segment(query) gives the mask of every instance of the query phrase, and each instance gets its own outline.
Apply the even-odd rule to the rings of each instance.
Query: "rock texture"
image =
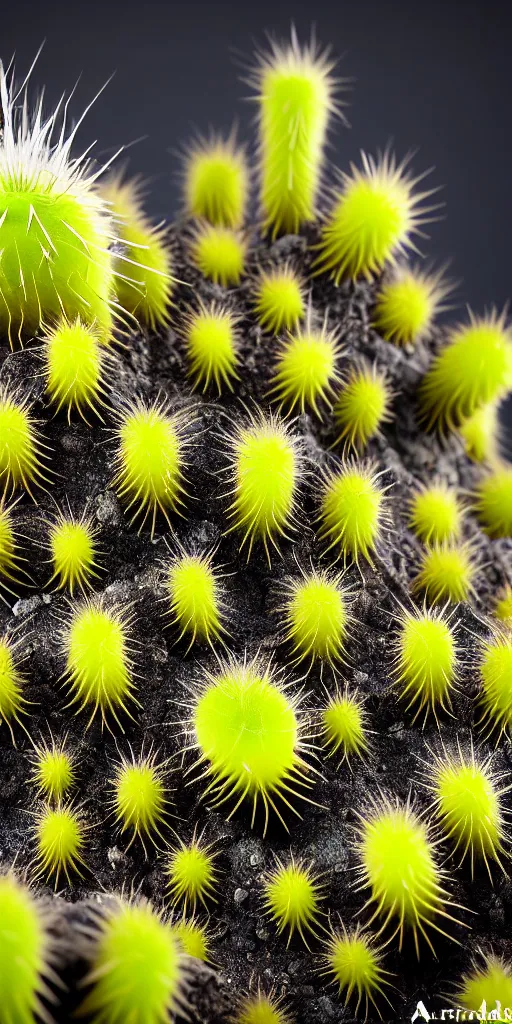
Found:
[[[420,809],[429,806],[416,774],[427,743],[436,744],[438,733],[435,721],[414,724],[392,689],[393,639],[398,602],[407,605],[422,548],[407,527],[407,501],[414,486],[437,477],[468,492],[481,472],[470,463],[456,434],[444,441],[418,428],[416,390],[442,334],[405,351],[386,343],[370,326],[376,285],[348,284],[335,288],[322,277],[310,279],[313,311],[341,332],[341,373],[362,356],[387,369],[395,394],[392,419],[364,453],[375,460],[389,489],[390,524],[373,565],[348,566],[347,579],[354,594],[354,626],[348,649],[349,664],[339,676],[366,696],[373,737],[371,758],[341,767],[320,748],[317,753],[322,777],[312,792],[316,805],[300,804],[301,820],[289,814],[289,834],[273,819],[265,839],[244,808],[230,820],[201,800],[201,784],[190,784],[181,752],[187,693],[216,661],[210,649],[195,646],[189,653],[163,619],[161,567],[173,538],[163,519],[153,537],[131,525],[112,488],[113,419],[108,407],[134,395],[167,397],[173,409],[195,407],[185,515],[174,519],[175,534],[183,544],[203,549],[218,545],[217,559],[230,575],[225,578],[232,652],[271,655],[278,666],[289,666],[290,651],[280,643],[279,590],[284,577],[297,571],[296,564],[328,564],[315,533],[321,471],[339,459],[328,408],[322,421],[305,414],[294,425],[304,439],[308,465],[301,493],[301,527],[269,568],[261,550],[247,564],[234,533],[226,535],[225,454],[221,432],[247,415],[241,403],[269,407],[265,398],[276,349],[275,339],[261,332],[251,312],[251,274],[257,266],[292,259],[308,279],[314,232],[251,248],[249,272],[240,287],[225,291],[202,280],[187,261],[186,225],[171,234],[176,277],[188,283],[176,289],[172,328],[155,335],[135,333],[118,352],[119,365],[102,423],[56,416],[46,403],[37,340],[12,355],[3,343],[0,382],[31,396],[44,440],[52,449],[48,460],[52,485],[37,494],[37,505],[25,495],[13,512],[32,583],[14,601],[7,592],[0,613],[0,631],[13,631],[22,646],[29,704],[23,723],[32,738],[66,735],[77,759],[78,791],[88,822],[85,875],[54,897],[65,989],[56,1020],[69,1021],[79,999],[77,985],[86,968],[73,939],[77,924],[88,919],[87,903],[113,891],[135,888],[162,907],[166,899],[165,853],[133,843],[128,851],[110,813],[110,781],[119,753],[154,746],[162,759],[172,758],[173,828],[186,840],[197,827],[217,848],[222,876],[219,901],[210,907],[215,971],[198,965],[190,997],[192,1018],[210,1024],[227,1020],[237,998],[255,978],[284,994],[296,1024],[331,1024],[353,1016],[321,971],[322,935],[307,949],[298,938],[286,945],[262,911],[261,878],[280,854],[312,859],[325,884],[323,906],[333,925],[359,916],[366,897],[354,888],[353,836],[357,813],[378,790],[406,799],[412,791]],[[70,604],[49,586],[46,518],[67,501],[76,514],[89,507],[99,531],[101,573],[96,589],[108,602],[132,606],[140,713],[112,733],[68,707],[60,633]],[[443,846],[454,901],[461,904],[460,924],[446,925],[452,939],[436,938],[437,960],[424,947],[419,963],[409,938],[400,954],[394,941],[388,948],[386,968],[394,972],[393,1014],[382,1004],[383,1018],[409,1021],[420,998],[431,1011],[450,1004],[444,996],[480,945],[511,956],[512,883],[505,873],[494,869],[492,885],[485,869],[458,868]],[[474,732],[479,637],[488,635],[486,618],[499,587],[512,578],[512,544],[488,540],[470,512],[465,519],[465,535],[473,539],[480,570],[475,603],[456,609],[457,633],[465,661],[452,716],[440,715],[442,737],[468,740]],[[234,394],[218,398],[190,393],[179,329],[183,308],[201,298],[223,301],[242,315],[242,378]],[[21,728],[15,727],[16,746],[4,725],[0,729],[0,863],[30,869],[35,794],[28,781],[31,743]],[[313,714],[337,683],[331,671],[312,670],[301,683]],[[511,772],[512,745],[503,738],[496,755],[495,769]],[[40,880],[36,889],[51,895]]]

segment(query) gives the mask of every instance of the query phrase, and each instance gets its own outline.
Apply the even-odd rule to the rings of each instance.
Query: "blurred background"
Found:
[[[333,0],[258,0],[252,3],[199,0],[44,0],[22,0],[2,6],[0,50],[4,62],[16,54],[17,71],[24,75],[42,41],[46,41],[33,75],[34,88],[45,86],[49,106],[80,79],[71,108],[76,117],[111,75],[115,75],[88,115],[80,135],[84,147],[96,139],[95,153],[103,160],[121,145],[133,143],[126,152],[130,171],[144,175],[152,185],[148,206],[155,217],[171,217],[179,206],[179,152],[194,131],[228,130],[236,117],[241,139],[251,140],[254,113],[244,78],[255,48],[265,44],[265,31],[286,37],[293,20],[301,39],[308,40],[313,22],[320,43],[330,44],[339,61],[339,74],[354,80],[347,98],[350,129],[337,124],[331,138],[330,158],[342,168],[357,159],[361,147],[372,153],[392,140],[398,157],[415,149],[414,170],[435,167],[428,181],[443,188],[440,196],[447,206],[442,220],[432,225],[424,251],[440,263],[451,259],[451,274],[461,282],[455,298],[461,316],[468,302],[477,313],[494,304],[501,309],[512,294],[511,258],[512,216],[510,106],[512,96],[510,56],[512,4],[490,0],[432,0],[428,3],[400,0],[376,2]],[[504,411],[512,434],[512,408]]]

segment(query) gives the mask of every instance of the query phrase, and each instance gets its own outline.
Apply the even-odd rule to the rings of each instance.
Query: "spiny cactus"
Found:
[[[254,77],[259,155],[257,174],[251,178],[243,146],[217,134],[193,144],[184,160],[184,215],[170,228],[154,227],[140,208],[140,189],[71,154],[77,131],[17,93],[10,76],[1,71],[0,219],[0,781],[0,979],[0,1024],[69,1021],[78,1012],[97,1024],[162,1024],[182,1014],[203,1024],[323,1024],[343,1018],[409,1020],[421,1001],[429,1008],[496,1000],[512,1015],[509,882],[512,740],[512,477],[497,438],[498,406],[512,385],[511,334],[507,317],[490,306],[446,327],[436,320],[451,286],[442,273],[405,258],[437,203],[410,168],[388,151],[336,176],[324,158],[324,145],[340,102],[331,58],[293,37],[261,56]]]

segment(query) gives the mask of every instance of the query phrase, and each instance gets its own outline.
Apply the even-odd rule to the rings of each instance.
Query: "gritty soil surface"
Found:
[[[51,898],[66,990],[56,1020],[68,1021],[79,1000],[77,982],[87,969],[76,940],[77,926],[91,918],[86,901],[102,902],[108,893],[136,889],[162,907],[166,897],[165,852],[127,843],[112,818],[110,781],[120,754],[156,748],[160,760],[170,759],[173,816],[165,840],[173,845],[173,829],[186,841],[198,829],[216,848],[222,873],[218,903],[210,904],[215,974],[205,967],[194,968],[191,994],[192,1016],[206,1024],[226,1022],[238,996],[255,980],[284,994],[296,1024],[326,1024],[354,1018],[321,970],[325,939],[312,937],[309,951],[297,937],[287,945],[262,910],[261,879],[279,855],[312,860],[325,885],[323,905],[333,924],[368,919],[364,893],[354,886],[356,816],[380,790],[405,800],[412,791],[418,809],[430,803],[417,775],[427,742],[435,748],[439,735],[435,721],[414,723],[393,690],[393,639],[398,603],[411,607],[410,587],[422,549],[407,527],[407,501],[414,486],[437,477],[468,492],[481,472],[467,460],[460,439],[453,435],[443,442],[417,427],[416,390],[440,337],[402,351],[383,341],[370,326],[375,286],[346,284],[336,288],[321,277],[312,282],[312,307],[340,332],[342,372],[361,356],[387,369],[395,393],[394,418],[367,450],[387,484],[390,521],[373,566],[348,567],[346,580],[353,592],[353,627],[341,679],[365,696],[373,733],[371,757],[348,768],[318,750],[319,781],[311,774],[313,804],[295,802],[302,818],[287,813],[289,835],[274,818],[264,839],[260,817],[252,830],[249,812],[242,809],[228,822],[226,808],[212,809],[201,799],[202,785],[185,774],[194,756],[183,752],[187,709],[205,671],[217,667],[211,650],[179,642],[164,620],[162,569],[174,541],[165,520],[159,521],[153,539],[147,528],[138,533],[112,489],[114,438],[112,413],[87,425],[77,418],[70,423],[46,406],[38,340],[12,355],[4,344],[0,381],[31,397],[48,452],[48,491],[37,490],[37,504],[24,495],[14,512],[27,572],[34,581],[0,609],[0,630],[14,635],[22,648],[28,705],[24,723],[33,740],[67,735],[78,768],[78,792],[88,824],[85,874]],[[157,335],[135,334],[119,352],[111,405],[136,396],[166,396],[173,410],[194,410],[186,417],[191,440],[184,516],[173,521],[176,536],[184,546],[200,551],[218,545],[216,561],[226,567],[224,584],[232,653],[273,657],[276,666],[290,667],[290,648],[280,642],[280,585],[301,566],[329,564],[314,533],[322,469],[338,462],[330,417],[299,416],[293,427],[304,441],[305,469],[295,543],[284,542],[270,569],[260,549],[247,564],[235,533],[226,534],[226,446],[221,434],[248,416],[241,403],[269,408],[265,397],[277,343],[259,329],[251,313],[251,278],[229,292],[205,283],[187,262],[182,230],[172,234],[176,276],[189,284],[177,287],[172,328]],[[111,732],[68,706],[61,633],[70,611],[69,601],[48,584],[47,522],[56,504],[80,514],[87,506],[99,531],[101,573],[96,588],[109,606],[130,607],[139,709]],[[441,845],[451,900],[462,906],[445,925],[449,937],[435,936],[436,960],[424,944],[418,962],[410,935],[399,953],[396,941],[388,945],[386,967],[396,975],[390,995],[393,1011],[381,1002],[383,1019],[409,1021],[420,998],[431,1011],[449,1003],[445,996],[480,946],[511,956],[512,882],[495,866],[492,885],[485,868],[460,868]],[[453,613],[464,664],[452,715],[439,715],[443,739],[468,744],[474,731],[479,637],[489,634],[485,619],[500,586],[512,578],[512,544],[489,541],[468,513],[464,532],[473,539],[480,568],[475,603]],[[183,307],[202,298],[224,301],[241,315],[243,371],[233,397],[200,396],[189,391],[179,325]],[[31,743],[19,725],[14,727],[15,746],[5,725],[0,728],[0,863],[29,869],[34,855],[31,832],[38,803],[29,780]],[[252,267],[292,258],[307,278],[314,232],[252,249]],[[337,686],[332,672],[314,670],[300,683],[300,672],[289,673],[305,691],[305,708],[314,713]],[[496,771],[511,772],[512,744],[502,739],[495,760]],[[39,880],[36,888],[50,899],[51,891]]]

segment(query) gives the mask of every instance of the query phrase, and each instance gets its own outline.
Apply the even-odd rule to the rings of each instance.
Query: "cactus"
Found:
[[[0,1024],[27,1024],[33,1015],[62,1024],[77,1012],[107,1023],[165,1024],[181,1012],[204,1024],[320,1024],[346,1016],[409,1020],[421,993],[449,991],[466,1006],[474,997],[509,998],[512,946],[505,922],[512,912],[508,871],[512,718],[512,560],[511,471],[500,451],[496,429],[499,404],[511,386],[511,334],[505,313],[474,313],[455,326],[437,321],[450,287],[442,272],[408,267],[407,256],[436,202],[390,151],[344,173],[330,200],[321,186],[332,176],[323,155],[330,114],[340,111],[330,57],[292,37],[291,45],[274,43],[255,71],[259,140],[259,219],[249,224],[253,196],[243,147],[214,135],[189,149],[184,175],[185,215],[167,229],[151,226],[134,187],[102,176],[70,152],[76,136],[40,105],[19,114],[5,73],[0,76],[5,125],[0,147],[0,457],[0,843],[3,865],[0,894],[11,915],[7,931],[0,913]]]

